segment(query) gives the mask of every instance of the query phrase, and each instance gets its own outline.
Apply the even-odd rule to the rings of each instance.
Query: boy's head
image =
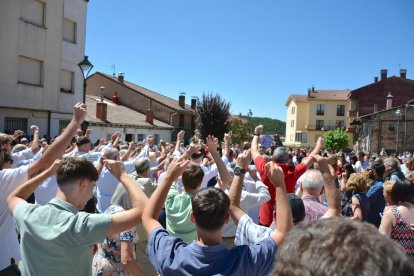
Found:
[[[182,175],[182,180],[185,190],[196,190],[200,186],[204,176],[204,172],[200,166],[192,165],[186,169]]]
[[[228,219],[229,215],[230,200],[226,193],[221,190],[217,188],[212,187],[208,187],[198,191],[192,198],[192,215],[198,228],[206,231],[213,232],[221,229]]]
[[[83,137],[78,137],[76,141],[76,145],[77,145],[79,151],[84,152],[89,152],[91,149],[91,141],[88,137],[82,136]]]
[[[57,171],[57,183],[60,189],[64,194],[77,197],[80,203],[79,209],[83,209],[87,202],[93,195],[93,188],[95,183],[98,179],[98,173],[96,169],[92,163],[87,160],[83,158],[75,157],[71,157],[62,161]]]

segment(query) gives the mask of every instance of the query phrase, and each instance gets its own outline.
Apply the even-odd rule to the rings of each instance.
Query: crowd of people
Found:
[[[100,138],[94,145],[90,139],[91,130],[79,130],[87,112],[85,104],[77,103],[74,107],[72,120],[59,136],[51,141],[40,139],[38,126],[32,126],[33,137],[25,137],[22,131],[16,130],[13,135],[1,133],[0,172],[0,275],[277,275],[414,275],[414,210],[413,159],[410,154],[388,156],[382,151],[377,155],[361,152],[346,154],[342,152],[334,153],[325,149],[321,137],[313,150],[291,149],[284,147],[278,136],[274,136],[273,146],[266,148],[259,143],[264,130],[262,124],[256,127],[251,139],[242,145],[234,144],[230,133],[225,134],[222,142],[210,134],[203,142],[197,135],[184,147],[185,132],[180,130],[174,142],[161,141],[156,145],[151,135],[136,143],[121,141],[121,133],[114,133],[109,141]]]

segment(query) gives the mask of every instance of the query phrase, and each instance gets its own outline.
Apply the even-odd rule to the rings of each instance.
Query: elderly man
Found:
[[[390,157],[390,158],[385,159],[384,163],[385,169],[385,173],[387,176],[386,180],[391,180],[393,181],[400,182],[406,178],[400,169],[400,163],[398,160],[398,159]]]
[[[260,213],[260,224],[266,226],[270,226],[273,220],[273,207],[275,204],[275,190],[268,177],[265,170],[266,161],[259,153],[258,143],[259,137],[263,131],[263,126],[259,124],[255,129],[254,135],[252,141],[251,152],[255,165],[259,172],[263,183],[268,187],[271,196],[270,200],[261,206]],[[287,148],[283,147],[279,147],[275,149],[272,159],[272,161],[282,168],[285,176],[285,182],[287,193],[294,193],[296,183],[299,177],[313,164],[314,160],[313,158],[306,158],[301,163],[294,166],[287,166],[288,155],[289,153]],[[316,146],[310,155],[311,157],[319,153],[322,146],[322,140],[320,137],[317,142]]]
[[[320,171],[316,170],[307,170],[302,176],[302,182],[300,188],[302,194],[302,198],[305,208],[305,220],[306,222],[317,220],[324,216],[328,209],[328,207],[320,203],[319,196],[321,195],[324,184],[322,175]]]

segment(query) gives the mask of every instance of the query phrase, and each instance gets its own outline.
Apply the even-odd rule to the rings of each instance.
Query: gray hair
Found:
[[[141,174],[147,170],[150,166],[150,160],[147,158],[140,158],[136,160],[134,166],[135,164],[135,169],[138,174]]]
[[[386,160],[385,158],[384,164],[390,165],[393,170],[398,170],[399,168],[400,163],[399,162],[396,158],[387,158]]]
[[[117,205],[121,207],[125,210],[128,210],[132,208],[132,206],[130,198],[125,188],[122,184],[118,184],[118,185],[111,199],[111,204],[113,205]]]
[[[288,149],[285,147],[279,147],[275,149],[273,154],[273,158],[276,163],[286,163],[288,159],[289,153]]]
[[[116,160],[118,156],[119,158],[119,151],[115,148],[111,147],[111,148],[106,149],[104,155],[106,159],[115,160]]]
[[[309,190],[320,191],[323,187],[324,184],[323,177],[320,171],[318,170],[310,169],[312,170],[307,170],[301,177],[303,189],[309,191]]]

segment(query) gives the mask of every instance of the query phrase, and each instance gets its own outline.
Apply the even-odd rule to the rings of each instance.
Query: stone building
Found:
[[[186,134],[186,141],[192,136],[195,129],[195,115],[196,99],[191,99],[191,105],[185,104],[185,93],[181,93],[178,98],[178,101],[125,80],[124,74],[120,73],[117,78],[100,72],[96,72],[87,79],[87,95],[100,96],[109,99],[115,98],[118,103],[146,115],[149,111],[153,116],[153,118],[171,126],[174,127],[171,136],[168,140],[175,141],[177,133],[181,130],[185,130]]]
[[[393,107],[390,98],[388,98],[388,109],[361,116],[353,122],[356,129],[356,134],[357,138],[356,145],[356,150],[369,151],[373,153],[379,153],[383,147],[388,153],[391,153],[409,151],[414,152],[414,100],[409,101],[404,104]]]
[[[0,132],[20,129],[27,132],[30,125],[35,124],[39,126],[41,136],[47,134],[53,137],[58,134],[72,116],[74,103],[82,101],[82,88],[83,80],[82,73],[77,65],[83,58],[85,46],[87,0],[2,0],[0,5]]]

